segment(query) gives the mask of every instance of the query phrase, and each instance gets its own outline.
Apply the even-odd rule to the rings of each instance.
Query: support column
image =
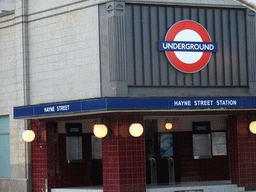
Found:
[[[125,15],[125,2],[121,1],[112,1],[99,6],[100,22],[100,37],[101,73],[101,81],[102,97],[127,97],[128,95],[127,73],[126,52],[126,36],[125,29],[126,31],[125,22],[126,24]]]
[[[146,192],[145,163],[144,134],[137,138],[130,136],[129,131],[129,127],[131,123],[135,122],[135,119],[132,119],[127,116],[120,116],[108,118],[104,124],[113,132],[112,135],[107,135],[102,141],[103,181],[103,188],[104,192]],[[141,118],[137,121],[142,123],[142,118]]]
[[[31,120],[31,129],[35,132],[36,136],[35,140],[31,144],[31,158],[32,180],[32,192],[42,191],[46,191],[50,192],[51,188],[55,188],[60,187],[60,174],[58,146],[58,126],[57,122],[51,122],[43,123],[37,120]],[[37,135],[41,136],[37,140]]]
[[[37,138],[37,132],[39,133],[41,138],[38,141],[36,137],[35,139],[31,144],[31,156],[32,186],[32,192],[41,191],[45,191],[46,187],[45,182],[47,178],[47,142],[43,141],[43,137],[45,138],[46,138],[46,125],[41,123],[37,120],[31,120],[31,128],[35,133]],[[38,130],[36,130],[36,125],[37,125]],[[45,133],[44,137],[43,135]],[[35,126],[34,123],[36,124]]]

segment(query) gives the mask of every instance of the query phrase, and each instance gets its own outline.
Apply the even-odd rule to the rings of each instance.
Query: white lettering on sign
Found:
[[[197,51],[199,50],[202,51],[212,51],[216,49],[214,45],[209,43],[205,44],[207,43],[177,43],[163,42],[162,47],[164,47],[162,48],[166,50],[179,51],[186,50],[195,51],[193,50]]]
[[[237,101],[235,100],[217,100],[216,103],[217,105],[221,105],[224,106],[222,105],[229,106],[237,105]]]
[[[50,112],[55,112],[55,107],[54,106],[52,107],[45,107],[44,110],[45,113]]]
[[[213,100],[195,100],[194,103],[195,106],[212,106],[213,104]]]
[[[68,111],[69,109],[69,105],[64,105],[60,106],[57,106],[57,111]]]
[[[64,111],[69,111],[69,106],[71,105],[60,105],[62,106],[57,106],[55,109],[55,106],[51,107],[45,107],[44,110],[45,113],[54,112],[58,111],[56,112]]]
[[[183,101],[174,101],[174,106],[191,106],[191,100],[185,100]]]

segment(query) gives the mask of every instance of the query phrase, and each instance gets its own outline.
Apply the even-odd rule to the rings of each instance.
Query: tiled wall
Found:
[[[230,159],[230,176],[232,183],[237,184],[238,182],[238,165],[237,160],[238,162],[237,144],[237,125],[237,121],[236,116],[230,116],[228,126],[229,130],[228,131],[229,144],[229,148],[228,150],[230,153],[229,157]]]
[[[136,138],[130,136],[128,130],[130,125],[131,119],[127,117],[113,117],[108,119],[109,125],[107,122],[105,123],[113,132],[109,138],[108,136],[104,138],[102,143],[103,169],[103,186],[104,192],[146,192],[145,169],[145,161],[144,140],[144,136]]]
[[[230,132],[231,145],[230,143],[231,148],[230,153],[231,161],[230,159],[231,166],[231,176],[232,182],[238,184],[238,186],[243,186],[247,190],[256,190],[256,153],[255,149],[256,143],[256,136],[249,131],[248,127],[251,120],[251,115],[239,114],[237,117],[237,126],[232,125]],[[235,118],[232,120],[235,121]]]
[[[41,139],[39,141],[40,144],[37,144],[36,138],[31,144],[31,151],[32,171],[32,188],[33,192],[41,191],[45,191],[45,182],[47,178],[47,143]],[[46,130],[46,128],[45,124],[40,124],[40,122],[36,120],[33,120],[32,123],[36,123],[38,128],[38,132],[41,133]],[[36,126],[32,124],[32,129],[36,134]],[[43,134],[41,137],[42,138]]]

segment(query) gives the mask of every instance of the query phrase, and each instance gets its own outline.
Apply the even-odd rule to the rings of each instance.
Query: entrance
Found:
[[[83,129],[83,123],[59,123],[58,143],[59,151],[59,157],[60,187],[77,187],[94,186],[103,185],[102,166],[102,160],[100,157],[96,159],[93,155],[93,150],[92,146],[94,137],[92,133],[84,133],[81,129],[81,133],[77,134],[72,134],[77,130],[73,129],[78,127],[80,125]],[[67,124],[74,130],[71,130],[71,137],[67,130]],[[66,127],[66,133],[64,133],[63,125]]]
[[[89,186],[93,186],[102,185],[102,160],[100,159],[92,159],[91,140],[91,138],[92,134],[83,134],[82,137],[82,148],[83,160],[72,161],[68,161],[66,157],[67,157],[66,147],[66,134],[59,134],[58,138],[59,146],[59,157],[61,176],[61,187],[70,187]]]
[[[145,120],[145,137],[146,155],[147,161],[146,165],[147,184],[167,184],[171,182],[202,181],[229,180],[229,161],[227,152],[226,127],[224,127],[223,122],[225,122],[225,117],[207,117],[207,121],[211,126],[209,130],[202,130],[198,131],[194,130],[192,126],[193,122],[206,122],[203,118],[198,119],[198,117],[183,117],[179,118],[184,120],[187,118],[186,123],[181,123],[176,117],[173,129],[170,131],[165,130],[164,127],[165,119],[161,117],[155,119]],[[208,150],[209,151],[207,155],[201,155],[197,156],[196,153],[203,153]],[[170,167],[170,159],[174,160],[174,167]],[[209,140],[208,148],[204,142]],[[174,177],[169,173],[174,171]],[[221,120],[216,122],[215,119]],[[155,161],[155,164],[151,161]]]

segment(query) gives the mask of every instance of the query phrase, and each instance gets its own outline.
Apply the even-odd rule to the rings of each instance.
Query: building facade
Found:
[[[256,17],[254,12],[231,0],[221,1],[212,0],[162,1],[151,0],[143,1],[132,0],[118,1],[103,0],[61,1],[39,1],[17,0],[15,1],[3,1],[0,26],[1,36],[1,93],[0,140],[2,148],[0,148],[0,163],[5,165],[0,167],[0,189],[7,191],[49,191],[54,188],[103,185],[104,192],[125,191],[146,191],[146,183],[169,183],[168,160],[174,160],[173,182],[198,181],[219,181],[228,180],[248,190],[256,190],[255,167],[256,154],[254,150],[256,136],[249,131],[249,124],[255,120],[256,98],[256,46]],[[108,135],[100,140],[93,135],[93,126],[98,123],[104,123],[108,130]],[[139,137],[132,137],[129,132],[129,126],[135,122],[142,123],[145,132]],[[21,135],[25,129],[33,129],[37,138],[31,143],[23,142]],[[172,122],[172,129],[167,131],[164,127],[165,122]],[[176,50],[160,50],[161,45],[171,47]],[[152,171],[152,159],[156,164],[156,171]],[[217,50],[212,51],[210,46],[216,46]],[[198,70],[192,67],[199,62]],[[205,65],[201,67],[201,58],[203,58]],[[191,69],[187,72],[181,65]],[[205,47],[203,52],[195,52]],[[173,32],[178,35],[172,37]],[[191,24],[191,28],[186,27]]]

